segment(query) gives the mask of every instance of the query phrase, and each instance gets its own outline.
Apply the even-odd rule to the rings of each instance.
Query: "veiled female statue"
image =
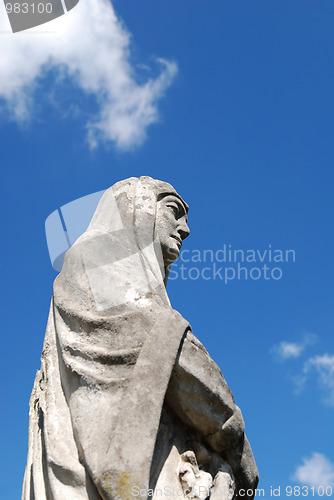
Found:
[[[188,236],[187,216],[188,206],[170,184],[147,177],[125,179],[109,188],[102,197],[87,230],[66,253],[63,268],[55,281],[42,358],[41,370],[37,373],[31,397],[28,456],[22,496],[23,500],[129,500],[137,498],[230,499],[237,497],[253,498],[259,474],[245,433],[243,418],[218,367],[192,332],[189,323],[171,307],[165,288],[170,264],[177,259],[184,238]]]

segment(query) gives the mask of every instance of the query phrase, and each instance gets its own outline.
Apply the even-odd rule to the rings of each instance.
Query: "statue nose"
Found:
[[[183,222],[178,229],[178,233],[179,233],[182,240],[183,240],[189,236],[190,232],[190,230],[186,222]]]

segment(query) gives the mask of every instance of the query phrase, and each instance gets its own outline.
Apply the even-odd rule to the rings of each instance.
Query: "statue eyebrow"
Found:
[[[179,198],[172,194],[168,195],[165,196],[167,197],[169,196],[175,198],[172,200],[170,200],[166,203],[173,203],[177,204],[179,213],[181,212],[183,214],[180,216],[186,216],[186,222],[187,220],[187,212],[185,207],[181,200]],[[162,197],[161,199],[163,199]]]
[[[182,200],[180,200],[176,198],[176,202],[179,208],[179,212],[181,208],[182,216],[186,216],[186,222],[187,220],[187,212],[184,205],[181,201]]]
[[[165,198],[169,196],[175,198],[175,203],[177,203],[180,208],[181,206],[182,211],[186,217],[186,220],[187,222],[188,206],[182,199],[178,194],[171,192],[173,193],[167,193],[169,192],[165,193],[162,193],[158,195],[157,201],[160,201]]]

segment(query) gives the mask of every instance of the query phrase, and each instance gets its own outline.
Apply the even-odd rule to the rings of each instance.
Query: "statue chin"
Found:
[[[168,247],[167,249],[163,249],[163,256],[165,265],[170,265],[176,261],[178,259],[180,252],[180,251],[176,244],[175,247]]]

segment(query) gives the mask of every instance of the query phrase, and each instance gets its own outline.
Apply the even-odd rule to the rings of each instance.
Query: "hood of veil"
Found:
[[[67,253],[61,274],[74,277],[81,284],[77,293],[90,309],[104,313],[127,306],[145,307],[153,303],[162,306],[170,306],[165,287],[168,276],[168,269],[164,266],[160,243],[155,234],[155,226],[157,202],[163,196],[171,194],[180,198],[188,211],[188,206],[170,184],[147,177],[125,179],[117,183],[106,191],[100,201],[88,228]]]

